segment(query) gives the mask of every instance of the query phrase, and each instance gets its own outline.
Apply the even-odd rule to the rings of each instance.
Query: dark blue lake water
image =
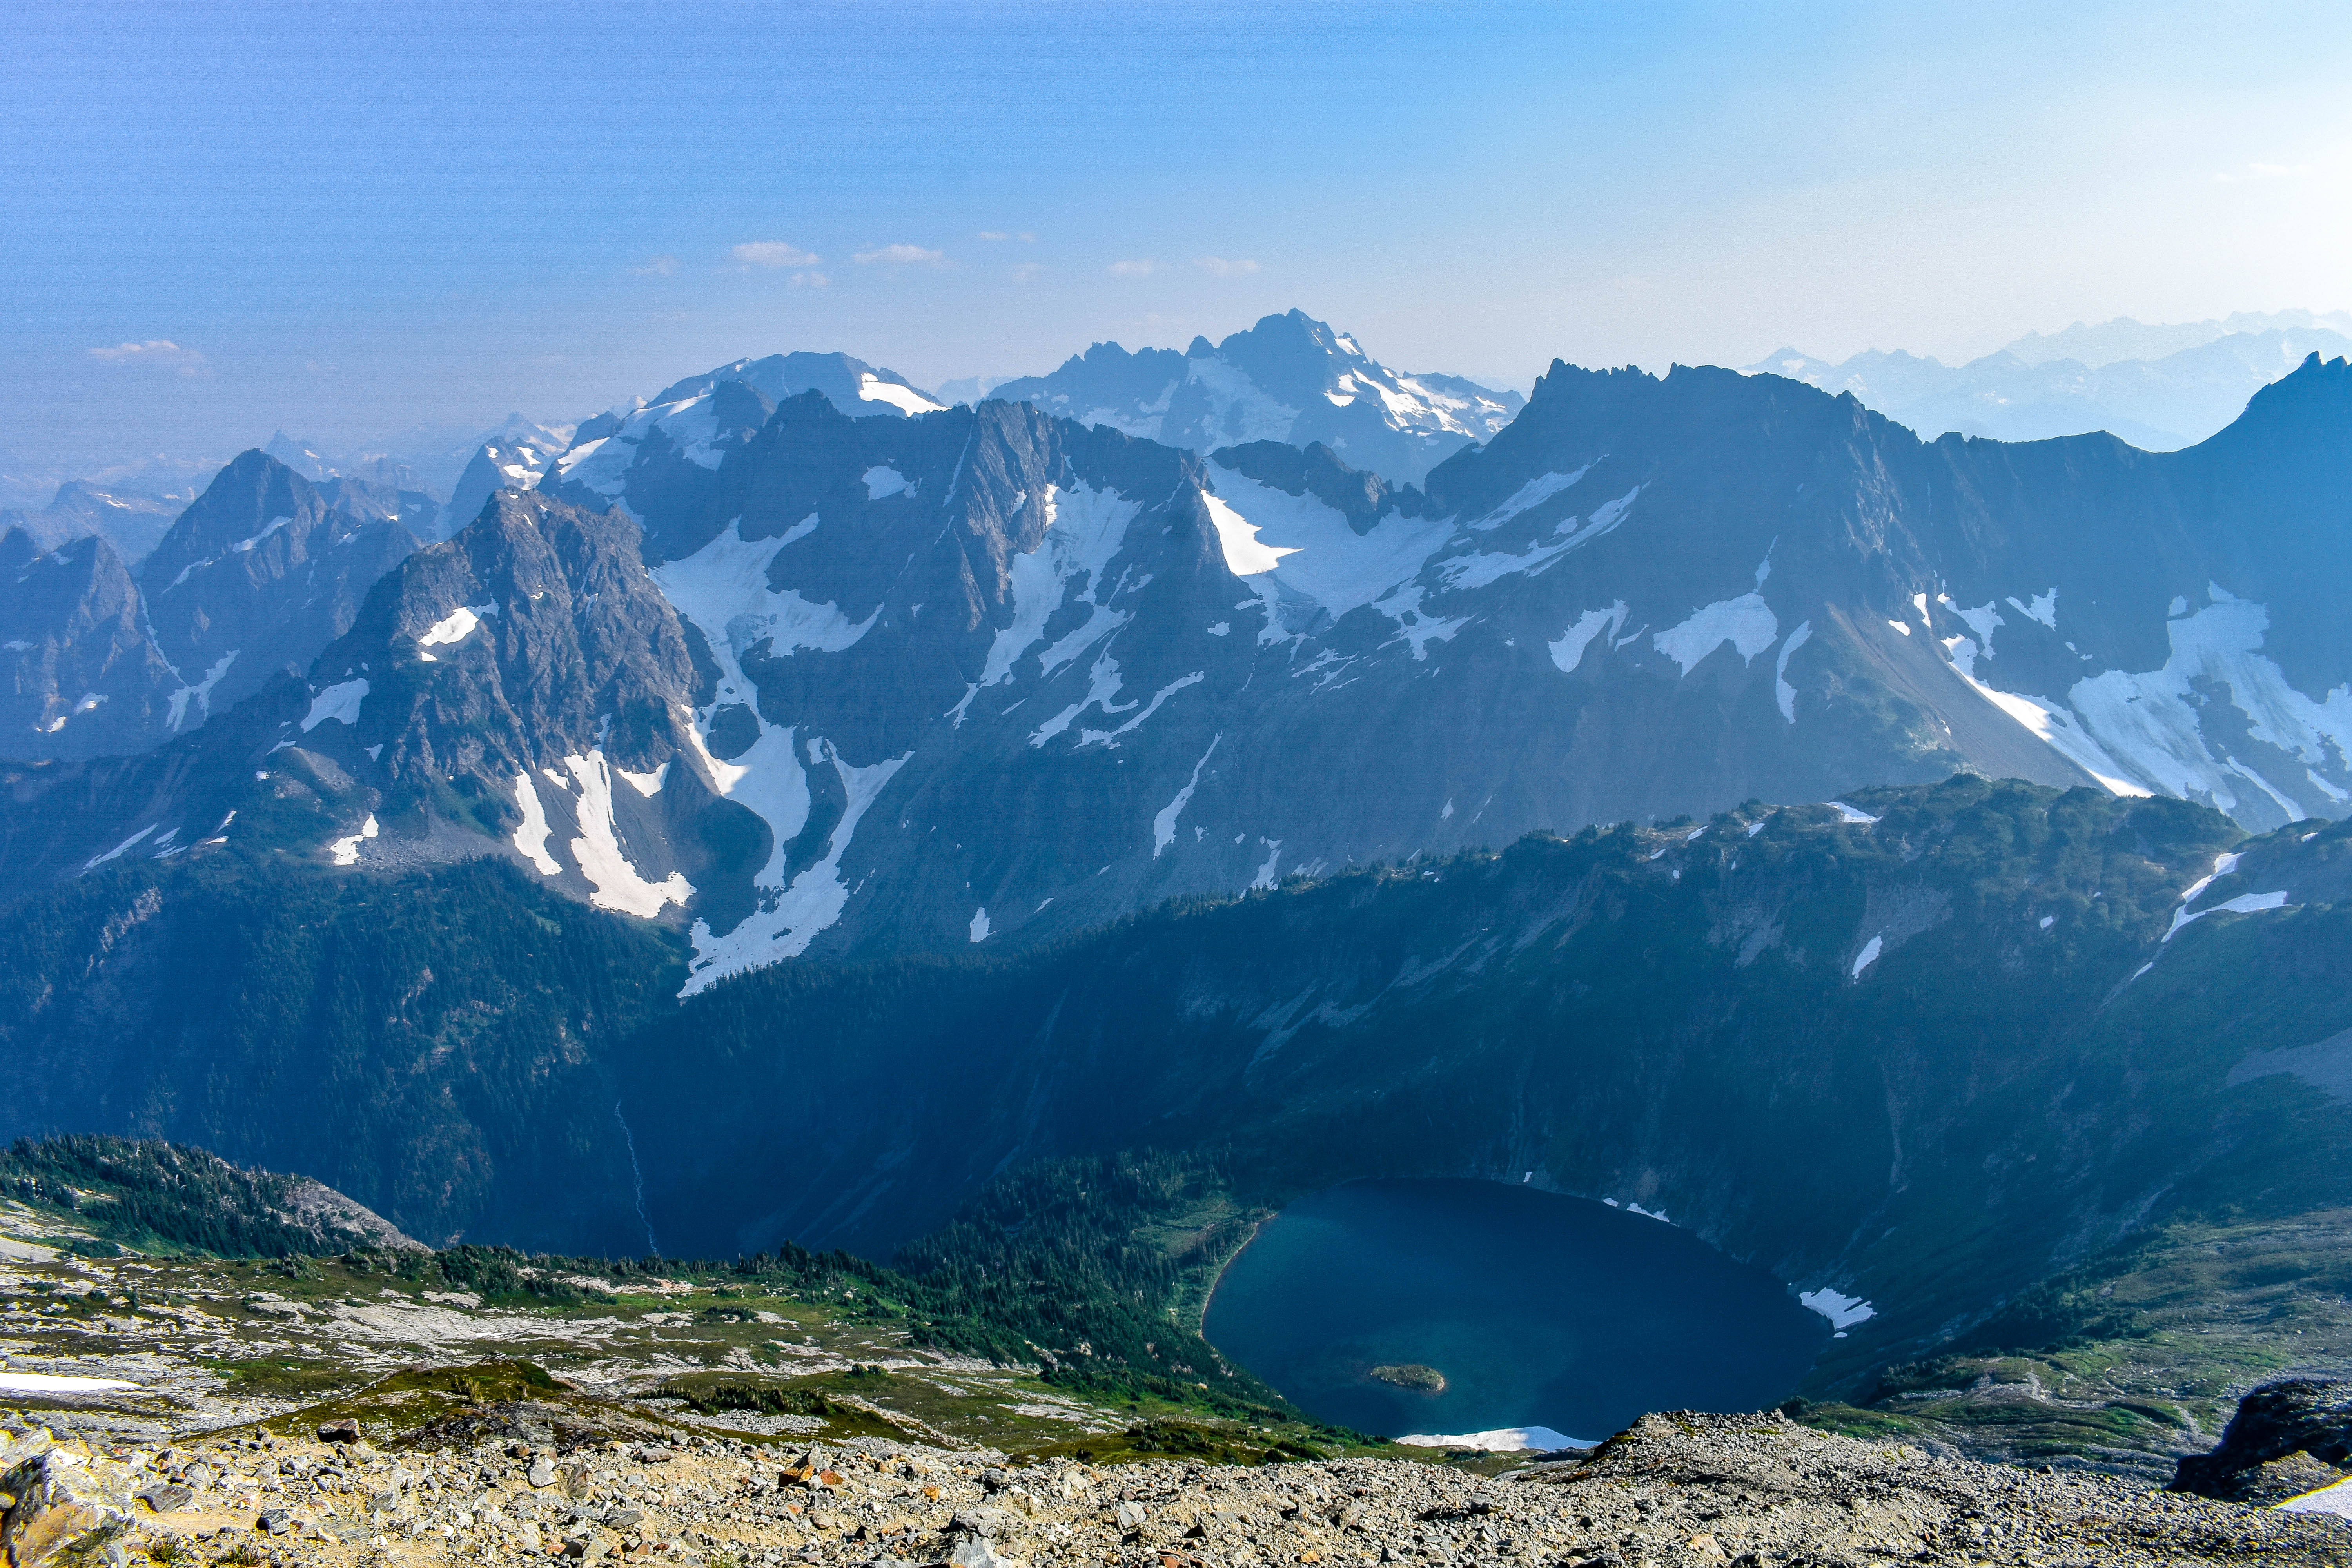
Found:
[[[1206,1312],[1206,1338],[1315,1416],[1377,1435],[1454,1434],[1542,1426],[1587,1440],[1607,1437],[1648,1410],[1757,1410],[1786,1399],[1831,1334],[1826,1320],[1799,1305],[1779,1281],[1670,1225],[1590,1201],[1476,1180],[1403,1180],[1355,1183],[1298,1201],[1271,1221],[1225,1270]],[[1433,1367],[1445,1380],[1444,1392],[1423,1392],[1370,1377],[1372,1367]]]

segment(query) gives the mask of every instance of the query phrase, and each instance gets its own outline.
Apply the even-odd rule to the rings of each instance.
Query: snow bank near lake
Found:
[[[1393,1439],[1399,1445],[1429,1447],[1475,1448],[1491,1451],[1541,1451],[1597,1447],[1598,1441],[1573,1437],[1546,1426],[1520,1426],[1455,1435],[1409,1435]]]

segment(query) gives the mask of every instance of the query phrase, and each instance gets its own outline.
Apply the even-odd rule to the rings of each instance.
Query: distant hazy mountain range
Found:
[[[1905,353],[1869,351],[1834,365],[1787,348],[1745,369],[1788,377],[1835,393],[1845,392],[1929,439],[1948,432],[2027,441],[2105,429],[2148,451],[2174,450],[2204,439],[2234,419],[2256,389],[2287,374],[2314,352],[2327,359],[2352,352],[2352,311],[2324,315],[2294,310],[2265,315],[2244,313],[2204,322],[2150,326],[2122,317],[2093,327],[2078,322],[2055,335],[2030,333],[1994,353],[1957,367]]]

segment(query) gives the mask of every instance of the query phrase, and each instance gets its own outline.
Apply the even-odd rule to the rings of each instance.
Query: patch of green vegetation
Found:
[[[299,1363],[278,1360],[242,1360],[207,1359],[198,1362],[224,1378],[233,1394],[310,1402],[350,1391],[362,1384],[347,1369],[331,1363]]]
[[[301,1178],[241,1169],[204,1150],[164,1142],[80,1133],[41,1140],[20,1138],[0,1153],[0,1194],[72,1220],[100,1233],[100,1239],[75,1238],[65,1248],[79,1257],[118,1257],[122,1242],[144,1251],[204,1253],[215,1256],[289,1258],[343,1249],[362,1237],[302,1222],[292,1211]]]
[[[830,1378],[819,1377],[773,1382],[745,1377],[739,1373],[703,1373],[669,1378],[639,1398],[678,1398],[698,1414],[712,1417],[738,1412],[763,1415],[798,1415],[823,1418],[824,1435],[833,1437],[877,1437],[906,1442],[914,1435],[884,1418],[837,1398],[839,1384]]]

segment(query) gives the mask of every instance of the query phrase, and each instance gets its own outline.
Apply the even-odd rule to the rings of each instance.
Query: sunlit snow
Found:
[[[1172,843],[1176,826],[1184,809],[1194,794],[1202,769],[1222,739],[1221,731],[1196,763],[1187,782],[1169,804],[1156,814],[1153,821],[1154,859]]]
[[[358,864],[360,845],[362,841],[376,838],[380,831],[376,817],[371,813],[365,819],[359,831],[353,835],[333,841],[330,846],[331,863],[338,866],[352,866]]]
[[[515,779],[516,801],[521,819],[512,838],[516,847],[543,876],[560,876],[562,868],[546,849],[551,827],[528,769],[519,773]]]
[[[2242,895],[2209,908],[2192,912],[2178,911],[2163,941],[2168,942],[2182,928],[2209,914],[2219,912],[2249,913],[2273,910],[2287,906],[2289,894],[2284,890]]]
[[[1882,936],[1873,935],[1862,948],[1851,966],[1850,978],[1858,979],[1863,973],[1880,957],[1883,947]]]
[[[614,811],[610,769],[602,750],[593,748],[584,755],[567,755],[562,759],[579,786],[577,815],[581,837],[571,841],[571,850],[592,890],[591,900],[595,906],[649,919],[668,903],[684,905],[694,890],[682,873],[673,871],[662,883],[649,883],[625,856],[619,842]]]
[[[785,657],[798,650],[841,651],[857,643],[881,615],[879,604],[861,621],[854,621],[834,603],[813,604],[794,590],[769,587],[770,569],[778,552],[814,528],[814,516],[778,538],[748,542],[741,537],[740,516],[712,541],[692,554],[652,567],[651,574],[675,609],[694,621],[734,679],[721,697],[741,700],[749,695],[748,684],[740,680],[740,659],[764,641],[773,655]]]
[[[136,831],[111,849],[96,855],[84,863],[82,870],[86,872],[117,858],[155,832],[157,825],[152,824]]]
[[[37,1395],[85,1394],[135,1388],[138,1384],[116,1379],[0,1372],[0,1394]]]
[[[1597,1447],[1597,1441],[1572,1437],[1547,1426],[1521,1426],[1452,1435],[1414,1434],[1397,1437],[1392,1441],[1403,1446],[1482,1449],[1491,1452],[1546,1451]]]
[[[483,616],[497,613],[495,603],[473,606],[459,606],[432,626],[418,638],[419,649],[437,646],[452,646],[463,640],[475,630]],[[420,653],[420,658],[428,662],[436,660],[431,653]]]
[[[356,725],[362,703],[370,691],[369,680],[362,677],[329,686],[316,696],[299,727],[306,734],[320,723],[331,720],[349,725]]]
[[[2352,1478],[2347,1478],[2310,1492],[2298,1495],[2274,1505],[2274,1511],[2331,1514],[2352,1519]]]
[[[886,381],[869,372],[860,374],[858,394],[860,400],[880,402],[898,408],[909,416],[941,410],[943,406],[909,387]]]
[[[1685,676],[1725,642],[1730,642],[1745,662],[1750,662],[1779,637],[1777,619],[1759,594],[1752,591],[1739,597],[1706,605],[1678,625],[1653,636],[1653,647],[1675,660]]]
[[[852,889],[840,876],[839,865],[864,816],[912,752],[860,768],[848,764],[827,741],[812,741],[817,764],[833,766],[845,792],[844,812],[828,837],[825,858],[799,873],[780,891],[764,891],[761,907],[726,935],[713,934],[706,921],[697,919],[691,931],[698,956],[681,994],[692,994],[725,975],[802,954],[815,938],[840,919]],[[796,822],[790,836],[778,829],[774,857],[754,881],[771,890],[790,838],[800,830]],[[805,787],[803,784],[801,816],[806,818]]]

